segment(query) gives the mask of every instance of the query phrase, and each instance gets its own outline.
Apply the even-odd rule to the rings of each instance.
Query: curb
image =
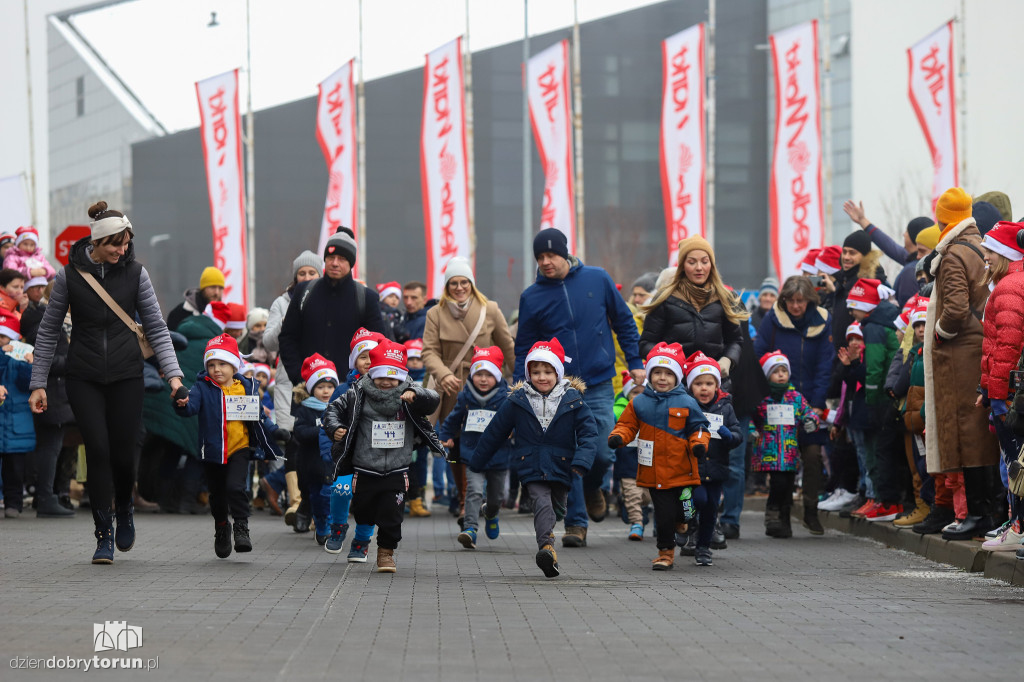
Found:
[[[873,522],[852,518],[841,518],[836,512],[818,511],[823,527],[852,535],[872,539],[890,547],[914,553],[936,562],[952,565],[971,573],[982,573],[985,577],[1000,580],[1016,586],[1024,586],[1024,561],[1017,560],[1013,552],[993,552],[983,549],[980,541],[953,541],[943,540],[940,535],[920,535],[909,529],[898,529],[890,523]],[[763,511],[767,499],[763,497],[746,497],[744,504],[744,511]],[[803,505],[793,504],[791,515],[792,519],[802,522]]]

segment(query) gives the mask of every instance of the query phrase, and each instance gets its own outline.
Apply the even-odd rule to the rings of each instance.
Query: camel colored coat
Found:
[[[513,373],[515,358],[514,341],[509,332],[507,324],[496,302],[489,300],[485,309],[474,297],[464,320],[456,320],[451,314],[446,303],[439,304],[428,310],[424,332],[422,357],[427,374],[438,383],[453,372],[449,369],[477,323],[480,314],[486,313],[485,321],[473,344],[477,347],[498,346],[504,355],[503,373],[508,377]],[[471,347],[454,373],[460,384],[464,385],[468,376],[474,351]],[[458,394],[447,395],[436,386],[442,400],[438,420],[442,422],[455,405]]]

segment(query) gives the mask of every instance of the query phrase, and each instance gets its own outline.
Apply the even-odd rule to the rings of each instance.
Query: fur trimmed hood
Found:
[[[935,249],[936,255],[932,260],[930,267],[930,272],[933,277],[937,274],[941,259],[948,249],[951,243],[956,240],[961,236],[971,227],[976,227],[976,220],[972,217],[966,219],[950,229],[939,241]]]
[[[586,393],[587,385],[585,381],[578,377],[566,375],[563,380],[568,382],[568,388],[573,388],[580,392],[581,395]],[[524,388],[529,384],[526,380],[513,383],[509,388],[508,394],[511,395],[517,391]]]
[[[864,278],[869,279],[876,278],[877,271],[880,264],[883,252],[877,249],[873,249],[863,257],[858,267],[858,278]]]

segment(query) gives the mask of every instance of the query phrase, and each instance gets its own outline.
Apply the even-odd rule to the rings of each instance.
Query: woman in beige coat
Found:
[[[468,378],[474,347],[498,346],[504,355],[505,361],[502,372],[511,377],[515,362],[514,342],[503,316],[496,302],[490,301],[476,289],[471,266],[466,258],[456,257],[449,261],[445,269],[445,286],[439,304],[430,309],[427,315],[424,329],[422,358],[428,375],[441,395],[442,400],[437,422],[443,421],[455,405],[457,396]],[[452,467],[459,490],[461,519],[466,487],[465,464],[453,463]],[[482,317],[483,321],[474,339],[460,359],[459,355]]]

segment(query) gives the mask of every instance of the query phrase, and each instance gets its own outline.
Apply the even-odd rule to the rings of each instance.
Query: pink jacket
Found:
[[[56,275],[54,268],[48,261],[42,249],[38,248],[31,254],[27,254],[17,247],[13,247],[7,251],[3,263],[3,267],[18,270],[27,277],[30,277],[30,267],[41,267],[46,270],[46,280],[52,280]],[[32,261],[31,266],[29,261]]]

